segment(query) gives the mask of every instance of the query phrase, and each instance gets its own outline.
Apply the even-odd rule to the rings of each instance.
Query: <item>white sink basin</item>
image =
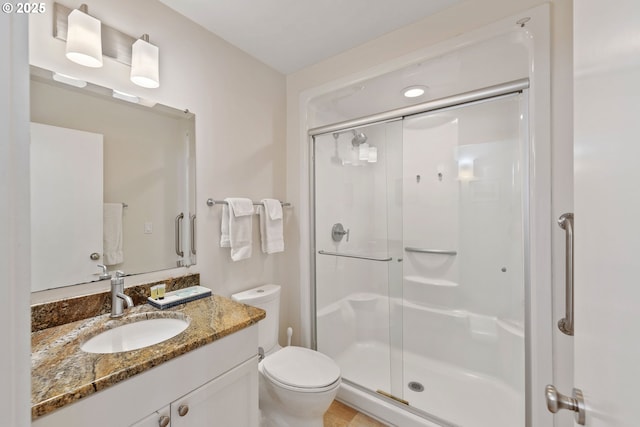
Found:
[[[128,323],[105,331],[91,338],[81,345],[82,350],[89,353],[115,353],[134,350],[156,344],[171,338],[177,335],[183,331],[189,326],[189,321],[177,318],[153,318],[138,321],[133,323]]]

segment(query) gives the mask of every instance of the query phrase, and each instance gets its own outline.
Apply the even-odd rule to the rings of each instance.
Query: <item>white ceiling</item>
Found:
[[[464,0],[173,0],[159,0],[163,3],[263,62],[285,74],[291,73],[431,15]]]

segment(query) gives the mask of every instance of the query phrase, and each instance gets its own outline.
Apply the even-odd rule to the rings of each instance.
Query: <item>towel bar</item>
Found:
[[[217,204],[222,204],[227,205],[228,203],[224,200],[215,200],[211,198],[208,198],[206,202],[207,206],[213,206]],[[283,207],[287,206],[291,206],[291,203],[285,202],[280,202]],[[262,205],[262,203],[253,201],[253,205]]]

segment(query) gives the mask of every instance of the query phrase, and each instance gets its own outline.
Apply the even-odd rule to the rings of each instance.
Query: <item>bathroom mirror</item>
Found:
[[[110,89],[58,75],[50,71],[31,66],[31,174],[32,292],[100,280],[98,264],[106,264],[109,270],[122,270],[127,275],[137,274],[191,265],[195,263],[195,194],[195,115],[187,110],[179,110]]]

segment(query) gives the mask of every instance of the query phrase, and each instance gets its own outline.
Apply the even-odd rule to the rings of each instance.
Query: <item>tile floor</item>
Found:
[[[387,425],[377,421],[338,401],[334,401],[324,416],[324,427],[386,427]]]

